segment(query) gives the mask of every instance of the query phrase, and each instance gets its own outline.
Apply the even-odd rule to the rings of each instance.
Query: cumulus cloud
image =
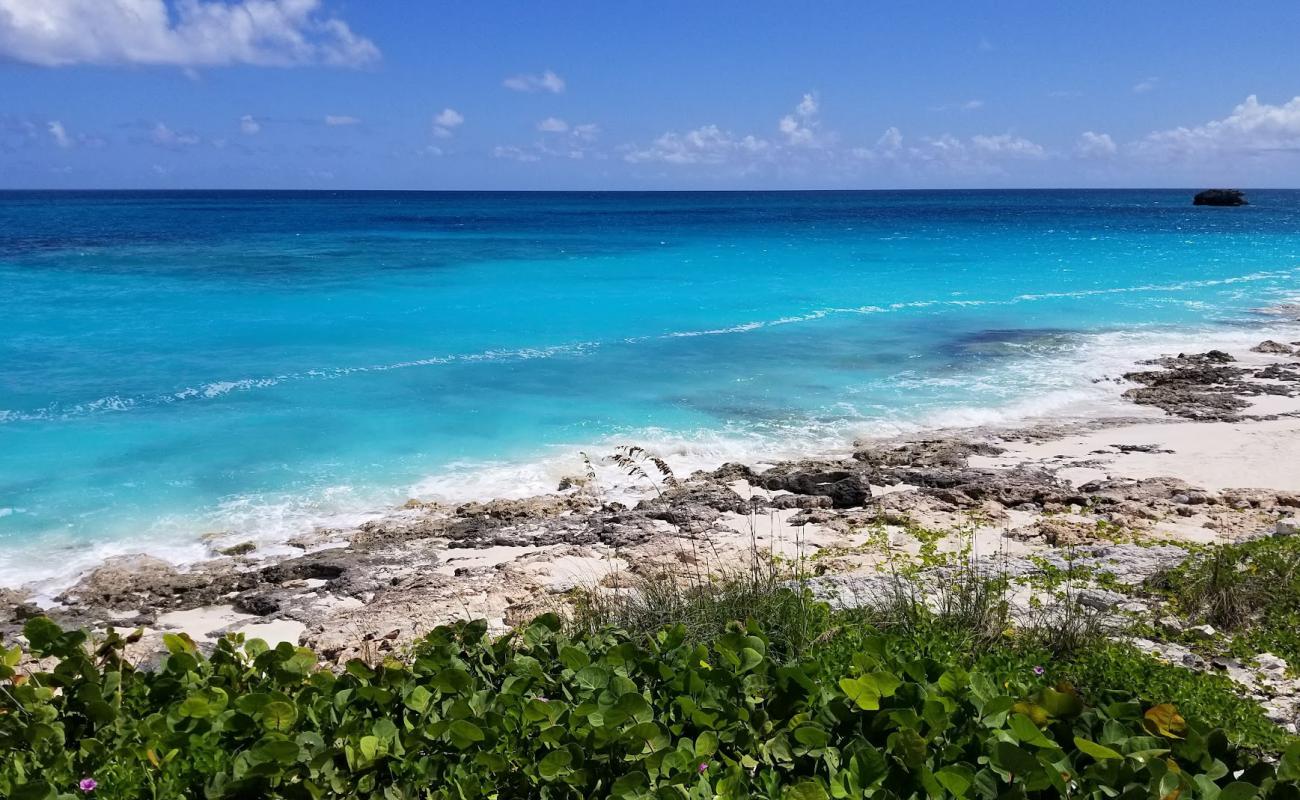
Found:
[[[491,153],[497,158],[526,162],[540,161],[544,158],[562,158],[581,161],[589,156],[602,160],[608,158],[608,154],[594,145],[600,134],[600,128],[596,123],[571,124],[559,118],[549,117],[539,122],[535,128],[546,135],[527,146],[509,145],[498,145]]]
[[[72,138],[68,135],[62,123],[56,120],[48,122],[47,129],[51,137],[58,147],[66,149],[72,147],[74,143]]]
[[[1080,136],[1075,148],[1076,154],[1084,158],[1107,158],[1115,155],[1119,148],[1110,135],[1091,131],[1086,131]]]
[[[200,137],[192,133],[178,133],[162,122],[158,122],[150,132],[150,141],[154,144],[165,149],[180,150],[200,143]]]
[[[433,133],[442,138],[449,138],[452,134],[454,129],[463,124],[464,118],[462,114],[451,108],[445,108],[433,118]]]
[[[792,114],[782,117],[778,123],[778,129],[789,144],[799,146],[811,146],[817,144],[817,137],[819,102],[816,96],[811,93],[806,93]]]
[[[1281,152],[1300,152],[1300,95],[1281,105],[1262,104],[1255,95],[1250,95],[1225,118],[1193,127],[1182,127],[1150,133],[1134,147],[1139,154],[1166,159],[1189,158],[1227,154],[1261,154]]]
[[[496,146],[492,154],[494,158],[518,161],[521,162],[535,162],[540,160],[540,156],[537,152],[530,150],[526,150],[516,146]]]
[[[751,134],[740,136],[713,123],[684,132],[671,131],[663,134],[647,146],[632,146],[626,149],[624,160],[630,163],[656,162],[681,165],[721,165],[754,166],[761,161],[774,161],[784,155],[791,161],[805,159],[811,154],[828,155],[827,147],[833,139],[820,133],[820,101],[815,93],[805,93],[792,112],[781,117],[777,124],[778,138],[770,140]]]
[[[750,158],[770,150],[770,143],[750,135],[738,137],[711,124],[684,133],[670,132],[663,134],[648,147],[631,149],[623,156],[628,163],[657,162],[680,165],[705,164],[720,165],[737,158]]]
[[[240,129],[243,134],[248,135],[254,135],[260,132],[262,126],[253,116],[245,114],[240,119]]]
[[[0,0],[0,56],[47,67],[81,64],[114,65],[168,65],[186,67],[241,64],[280,67],[311,64],[357,67],[377,60],[381,54],[373,42],[354,33],[344,20],[322,13],[319,0],[179,0],[170,6],[163,0]]]
[[[908,144],[898,127],[887,128],[873,146],[855,148],[851,154],[860,161],[912,171],[966,174],[995,174],[1003,171],[1006,165],[1013,162],[1039,161],[1050,157],[1045,147],[1024,137],[1008,133],[992,135],[977,135],[964,139],[948,134],[923,138],[914,144]]]
[[[540,74],[520,74],[506,78],[502,84],[507,88],[515,91],[528,92],[540,92],[561,93],[565,91],[566,85],[564,79],[549,69]]]
[[[325,115],[324,120],[325,126],[333,127],[348,126],[360,124],[361,120],[355,116],[343,115]]]
[[[1160,77],[1148,77],[1135,84],[1132,88],[1133,93],[1146,93],[1152,91],[1158,87],[1160,81]]]
[[[1007,134],[998,135],[976,135],[971,138],[971,145],[975,151],[982,154],[1017,158],[1040,159],[1046,157],[1047,153],[1043,146],[1023,137]]]

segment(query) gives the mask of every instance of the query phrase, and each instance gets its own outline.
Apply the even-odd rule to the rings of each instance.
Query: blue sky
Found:
[[[0,188],[648,189],[1300,185],[1300,4],[1296,0],[1054,3],[1034,2],[579,2],[421,2],[398,0],[0,0]]]

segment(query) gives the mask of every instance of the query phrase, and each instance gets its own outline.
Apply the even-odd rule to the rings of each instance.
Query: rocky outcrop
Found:
[[[856,465],[845,464],[843,468],[823,462],[803,462],[794,464],[777,466],[759,476],[756,480],[767,490],[786,491],[796,495],[821,496],[830,498],[832,507],[844,509],[863,506],[872,497],[868,479]]]
[[[1289,345],[1271,340],[1266,340],[1251,348],[1252,352],[1267,354],[1273,354],[1290,355],[1294,353],[1294,348]]]
[[[1209,189],[1194,195],[1193,205],[1220,206],[1240,206],[1248,204],[1243,192],[1235,189]]]
[[[1213,350],[1202,354],[1183,354],[1140,362],[1144,365],[1163,367],[1158,370],[1137,371],[1124,374],[1124,379],[1142,385],[1125,392],[1123,396],[1136,404],[1155,406],[1174,416],[1196,420],[1236,420],[1252,403],[1246,398],[1263,395],[1294,396],[1297,389],[1284,385],[1289,382],[1300,382],[1300,375],[1286,365],[1270,364],[1257,370],[1235,365],[1236,359],[1222,351]],[[1256,379],[1267,379],[1279,383],[1263,383]]]

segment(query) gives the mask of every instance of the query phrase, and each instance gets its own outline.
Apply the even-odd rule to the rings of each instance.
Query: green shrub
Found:
[[[769,657],[781,661],[804,657],[833,627],[832,614],[827,604],[815,601],[796,571],[769,562],[745,571],[709,575],[684,580],[665,572],[631,576],[633,591],[620,594],[593,591],[578,598],[569,628],[581,634],[616,628],[627,632],[631,637],[650,636],[668,626],[679,624],[685,628],[686,640],[692,643],[708,642],[725,633],[730,624],[752,620],[766,633]]]
[[[1220,728],[1239,745],[1262,751],[1279,751],[1294,739],[1267,718],[1259,705],[1242,699],[1240,686],[1226,676],[1211,673],[1195,672],[1180,666],[1159,660],[1128,645],[1112,643],[1096,650],[1080,654],[1062,669],[1093,702],[1107,702],[1121,696],[1135,698],[1147,703],[1172,703],[1189,715],[1211,726]]]
[[[1286,659],[1293,668],[1300,667],[1300,537],[1270,537],[1229,545],[1218,546],[1196,553],[1182,565],[1158,577],[1155,582],[1183,614],[1227,631],[1232,635],[1231,649],[1239,656],[1250,657],[1260,652],[1270,651]]]
[[[319,668],[307,649],[225,640],[206,658],[184,636],[167,636],[169,654],[156,672],[136,671],[121,659],[123,640],[115,635],[90,651],[83,633],[62,631],[43,617],[26,626],[33,653],[55,664],[47,671],[15,675],[22,653],[9,648],[0,669],[0,794],[13,798],[74,797],[83,778],[96,780],[95,796],[106,798],[755,798],[786,800],[874,797],[986,798],[1055,796],[1234,800],[1300,797],[1300,746],[1289,749],[1276,765],[1258,760],[1197,719],[1187,720],[1171,705],[1144,706],[1133,697],[1089,705],[1068,684],[1046,685],[1030,671],[1002,675],[952,666],[916,653],[907,638],[862,634],[847,665],[833,669],[816,657],[785,663],[770,657],[768,640],[758,627],[733,625],[708,643],[691,642],[680,624],[642,638],[608,630],[567,637],[558,618],[546,615],[508,637],[490,641],[481,622],[438,628],[416,647],[409,662],[351,663],[339,674]]]

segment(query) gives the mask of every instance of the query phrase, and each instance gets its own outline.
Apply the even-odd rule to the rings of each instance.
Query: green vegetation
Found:
[[[920,548],[916,559],[888,559],[882,567],[879,596],[862,608],[836,611],[813,598],[801,562],[754,556],[749,570],[629,578],[635,591],[584,594],[567,623],[552,614],[495,641],[481,622],[437,629],[400,660],[325,669],[307,649],[231,638],[205,656],[185,636],[166,636],[167,656],[155,671],[136,670],[122,657],[129,640],[113,633],[98,642],[39,617],[27,624],[28,649],[0,649],[0,796],[15,798],[457,798],[543,799],[656,798],[823,800],[860,797],[957,799],[1072,797],[1179,800],[1300,799],[1300,743],[1279,728],[1225,676],[1190,672],[1113,641],[1098,615],[1076,602],[1077,587],[1112,577],[1043,562],[1037,575],[1011,579],[972,564],[969,544],[944,552],[938,532],[910,529]],[[1239,649],[1270,649],[1300,664],[1300,540],[1273,539],[1197,552],[1185,565],[1162,576],[1157,587],[1182,614],[1230,630]],[[1012,592],[1034,591],[1028,615],[1012,612]]]
[[[121,658],[125,640],[115,634],[90,649],[83,633],[62,631],[44,617],[25,629],[33,654],[49,660],[47,671],[15,673],[23,654],[11,647],[0,665],[0,795],[12,798],[84,797],[81,782],[94,780],[93,796],[107,798],[767,798],[774,800],[874,797],[1145,797],[1220,800],[1300,797],[1300,745],[1292,745],[1276,764],[1261,760],[1163,693],[1188,687],[1140,681],[1123,660],[1080,659],[1084,692],[1035,671],[1025,650],[991,645],[979,653],[959,654],[941,626],[931,638],[879,631],[828,613],[822,643],[791,659],[773,658],[774,644],[757,625],[733,623],[707,642],[677,624],[648,636],[605,629],[569,634],[558,618],[548,615],[504,638],[489,640],[482,622],[440,628],[417,646],[408,661],[368,665],[354,660],[340,674],[319,668],[307,649],[225,640],[206,658],[185,637],[167,636],[168,656],[154,673],[134,669]],[[1132,680],[1134,692],[1092,691],[1087,685]]]
[[[1135,697],[1145,702],[1174,702],[1183,713],[1212,727],[1220,728],[1238,745],[1263,752],[1277,752],[1285,748],[1293,739],[1266,717],[1259,704],[1241,699],[1239,686],[1229,678],[1219,674],[1194,672],[1181,666],[1159,661],[1128,645],[1113,642],[1079,651],[1070,660],[1053,671],[1069,678],[1091,701],[1100,703]]]
[[[1201,550],[1179,567],[1161,576],[1155,584],[1186,617],[1209,624],[1231,635],[1230,649],[1233,654],[1246,659],[1266,650],[1280,656],[1293,666],[1300,665],[1300,537],[1271,537]]]

